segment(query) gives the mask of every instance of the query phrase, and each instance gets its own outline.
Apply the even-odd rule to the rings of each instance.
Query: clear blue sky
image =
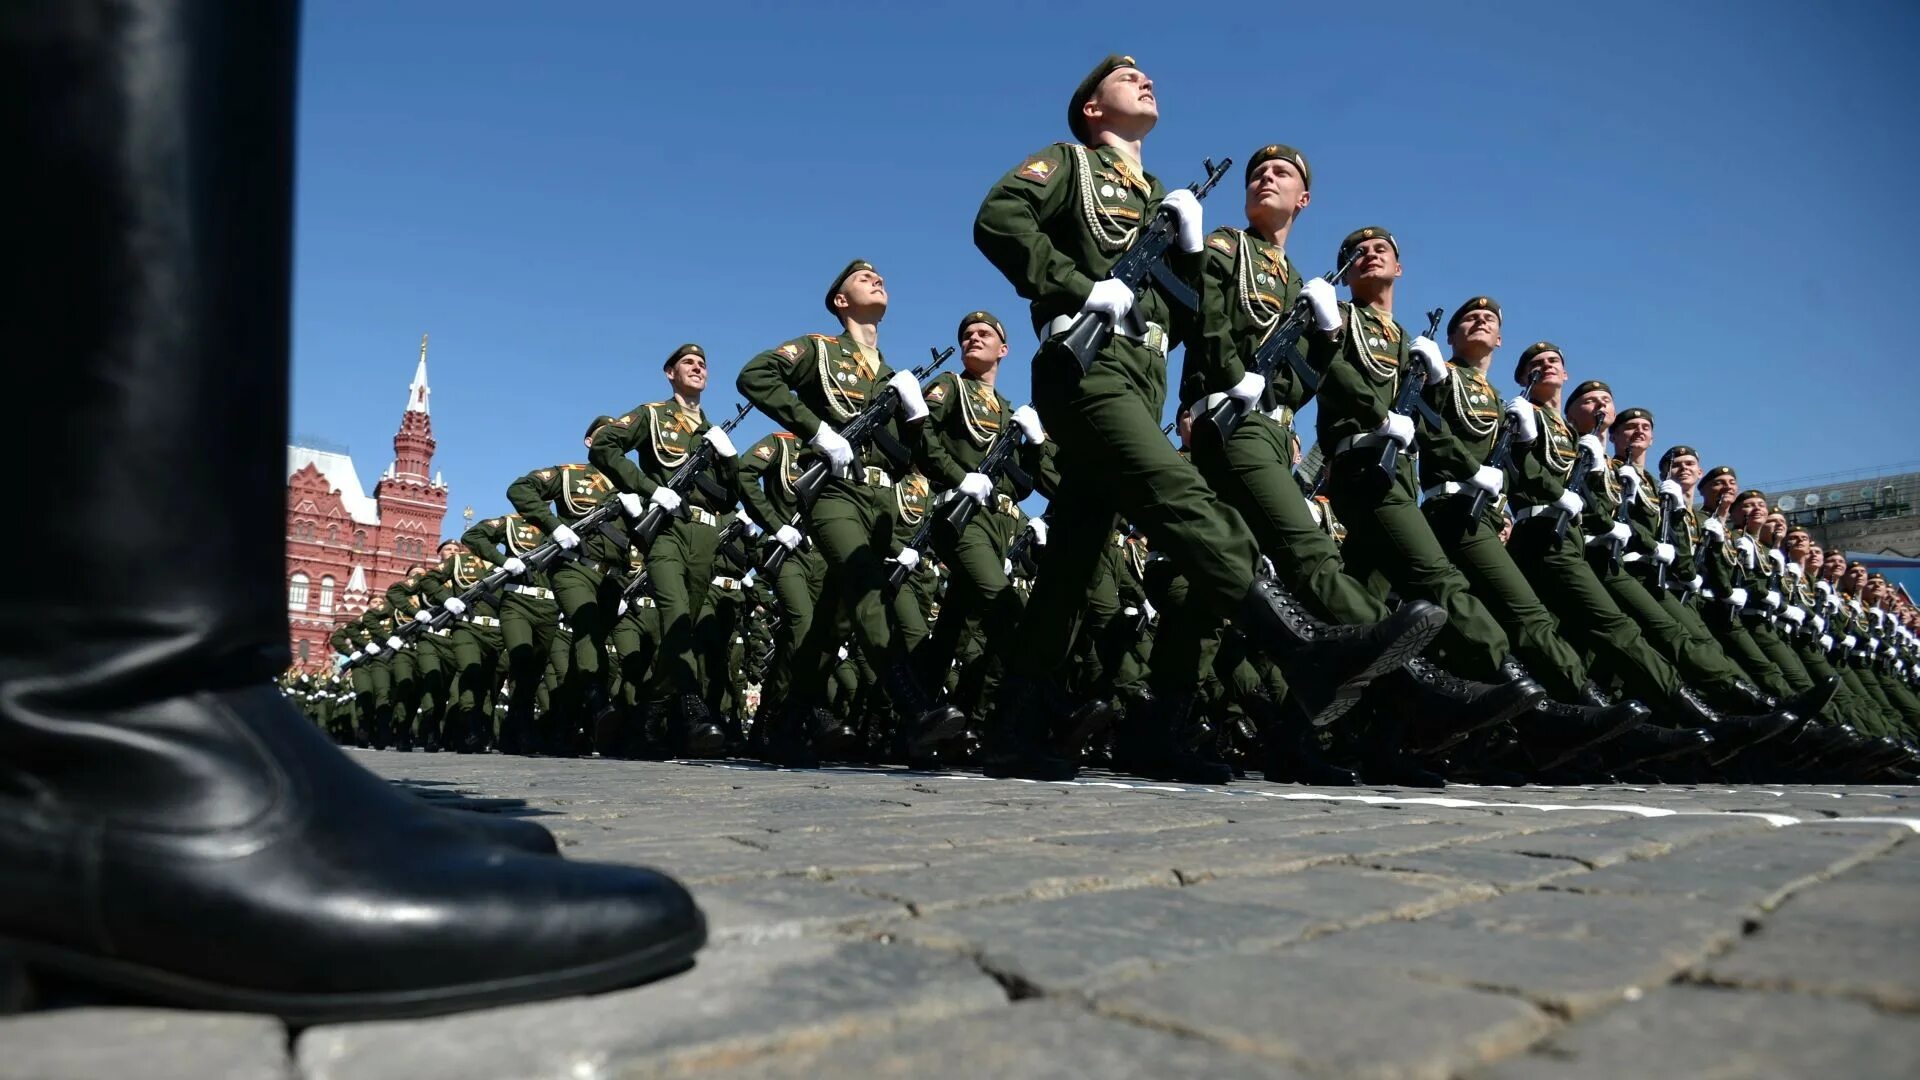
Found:
[[[1193,179],[1202,160],[1285,140],[1308,153],[1317,186],[1289,248],[1307,272],[1323,272],[1347,230],[1378,223],[1400,235],[1406,271],[1396,304],[1403,320],[1489,292],[1508,316],[1497,387],[1526,343],[1545,336],[1564,346],[1574,377],[1610,380],[1620,404],[1654,409],[1657,448],[1683,440],[1756,482],[1915,459],[1915,368],[1917,94],[1909,75],[1920,7],[1907,0],[1816,5],[1757,2],[1242,4],[733,3],[729,4],[314,1],[306,5],[300,120],[293,430],[349,446],[368,485],[386,464],[422,330],[432,332],[433,422],[453,511],[500,512],[507,483],[528,469],[580,459],[586,421],[664,396],[660,361],[680,341],[700,341],[714,362],[710,412],[737,404],[733,376],[753,353],[803,333],[832,331],[820,298],[831,275],[853,256],[875,261],[893,296],[881,343],[895,367],[920,362],[973,307],[998,312],[1015,336],[1001,387],[1023,402],[1032,343],[1021,303],[970,243],[971,219],[988,185],[1032,150],[1064,138],[1064,98],[1106,51],[1132,52],[1158,84],[1163,119],[1147,145],[1147,166],[1171,186]],[[1239,224],[1238,167],[1208,205],[1210,222]],[[756,415],[739,446],[770,430]]]

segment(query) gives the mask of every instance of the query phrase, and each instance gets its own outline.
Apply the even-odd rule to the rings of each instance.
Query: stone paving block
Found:
[[[773,1051],[790,1039],[808,1043],[843,1037],[913,1019],[932,1020],[1005,1005],[1005,992],[964,958],[901,946],[800,940],[704,950],[694,970],[653,984],[621,992],[423,1020],[319,1027],[306,1031],[297,1042],[297,1059],[308,1080],[516,1080],[527,1077],[598,1076],[692,1059],[725,1058]]]
[[[1095,1015],[1082,1008],[1055,1002],[1030,1001],[949,1021],[900,1027],[887,1032],[835,1041],[815,1048],[786,1050],[737,1067],[702,1069],[692,1075],[723,1080],[775,1080],[779,1078],[869,1077],[908,1080],[937,1076],[1018,1077],[1027,1080],[1164,1080],[1169,1077],[1287,1078],[1303,1076],[1271,1061],[1240,1054],[1204,1040],[1156,1030]],[[647,1073],[628,1074],[636,1080]]]
[[[739,942],[745,944],[855,928],[910,917],[904,904],[860,893],[836,882],[820,882],[794,876],[702,886],[694,892],[708,919],[711,941],[715,944]]]
[[[74,1008],[0,1018],[0,1080],[283,1080],[295,1074],[287,1050],[287,1029],[272,1017],[128,1008]]]
[[[1062,990],[1092,982],[1145,974],[1156,967],[1201,956],[1256,949],[1299,937],[1319,920],[1266,905],[1212,901],[1194,889],[1145,888],[1079,895],[1060,899],[944,912],[902,924],[894,932],[903,940],[977,955],[991,970],[1047,990]]]
[[[1189,887],[1190,894],[1205,899],[1263,906],[1311,919],[1314,930],[1349,927],[1389,918],[1412,918],[1497,895],[1490,887],[1451,879],[1338,865],[1319,867],[1274,877],[1237,877],[1204,882]]]
[[[1419,926],[1452,927],[1499,935],[1515,935],[1647,948],[1675,964],[1692,963],[1741,937],[1747,914],[1746,909],[1725,903],[1675,896],[1651,897],[1545,891],[1514,892],[1482,903],[1453,908],[1418,922]]]
[[[1845,875],[1836,881],[1810,888],[1787,901],[1729,953],[1705,964],[1702,977],[1713,983],[1746,987],[1790,989],[1813,993],[1859,997],[1890,1008],[1920,1010],[1920,922],[1915,913],[1920,904],[1911,886],[1852,880]]]
[[[1589,829],[1561,829],[1493,840],[1486,844],[1486,848],[1534,856],[1572,859],[1592,869],[1604,868],[1630,859],[1654,857],[1672,851],[1675,845],[1671,841],[1638,835],[1638,831],[1615,830],[1608,826]]]
[[[1868,830],[1837,834],[1794,829],[1775,834],[1718,838],[1699,842],[1654,858],[1624,862],[1553,885],[1575,891],[1635,894],[1668,894],[1728,901],[1743,905],[1770,906],[1794,890],[1824,878],[1890,845],[1888,838]]]
[[[1215,1040],[1232,1050],[1272,1057],[1285,1064],[1325,1075],[1398,1080],[1443,1080],[1480,1063],[1520,1051],[1553,1029],[1554,1022],[1534,1006],[1514,998],[1414,980],[1392,973],[1290,958],[1285,951],[1269,957],[1240,956],[1184,965],[1097,995],[1093,1006],[1102,1013]]]
[[[842,884],[863,895],[897,902],[922,915],[948,909],[1031,899],[1049,899],[1081,893],[1148,886],[1175,887],[1180,881],[1166,863],[1143,852],[1122,856],[1104,852],[1086,852],[1063,849],[1038,850],[1040,845],[1026,844],[1014,849],[1001,847],[988,852],[936,859],[926,868],[866,874],[842,879]]]
[[[1474,1080],[1617,1080],[1624,1077],[1712,1077],[1716,1080],[1771,1080],[1775,1078],[1844,1077],[1850,1080],[1906,1080],[1920,1074],[1920,1020],[1879,1011],[1865,1004],[1782,993],[1738,992],[1682,986],[1657,990],[1639,1000],[1567,1028],[1533,1050],[1471,1075]]]
[[[1585,866],[1571,859],[1529,856],[1511,852],[1490,850],[1474,845],[1460,845],[1424,852],[1373,857],[1369,865],[1386,870],[1413,872],[1484,884],[1502,890],[1534,886],[1587,872]]]

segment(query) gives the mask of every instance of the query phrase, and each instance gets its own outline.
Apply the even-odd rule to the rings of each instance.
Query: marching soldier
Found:
[[[770,585],[778,615],[771,629],[775,647],[762,683],[760,714],[755,723],[755,742],[760,742],[771,726],[769,709],[786,701],[794,678],[793,660],[810,630],[826,577],[826,564],[816,545],[806,541],[796,524],[800,517],[795,487],[809,458],[797,436],[787,431],[777,431],[757,442],[739,461],[739,489],[745,511],[767,538],[767,551],[777,544],[789,552]]]
[[[497,744],[502,753],[563,752],[567,749],[556,742],[536,737],[534,718],[536,697],[557,630],[558,608],[547,572],[530,573],[522,558],[546,539],[539,526],[517,513],[479,520],[462,535],[461,542],[479,561],[491,567],[504,567],[514,574],[499,600],[500,639],[506,655],[507,678],[511,685],[506,716],[502,720]]]
[[[487,707],[499,679],[497,667],[502,645],[501,621],[495,596],[478,597],[470,606],[458,597],[478,584],[494,567],[474,554],[463,541],[450,541],[440,546],[444,561],[431,573],[430,595],[456,617],[449,630],[459,695],[451,704],[445,735],[448,747],[460,752],[479,752],[493,741],[493,726]]]
[[[662,365],[673,394],[667,400],[641,405],[600,428],[592,440],[589,460],[620,488],[623,508],[630,520],[644,514],[643,500],[674,515],[645,553],[661,632],[657,667],[662,670],[658,681],[674,696],[668,748],[675,754],[709,755],[724,747],[725,737],[706,704],[699,678],[695,626],[711,586],[721,516],[733,510],[738,482],[734,448],[726,431],[707,422],[700,404],[707,381],[707,358],[697,343],[677,347]],[[714,448],[712,475],[699,475],[686,493],[676,492],[666,483],[704,441]],[[626,455],[637,451],[638,464]]]
[[[736,383],[745,399],[808,443],[807,460],[824,460],[833,473],[808,511],[807,534],[819,548],[827,566],[821,609],[800,648],[786,702],[770,747],[774,762],[809,767],[817,760],[811,747],[813,706],[819,701],[844,626],[850,621],[863,654],[880,672],[888,693],[908,728],[910,750],[921,753],[959,732],[964,714],[930,699],[911,666],[906,644],[891,628],[883,595],[897,512],[893,485],[908,463],[894,460],[882,444],[900,444],[899,424],[916,425],[929,414],[918,383],[911,372],[893,372],[878,347],[878,329],[890,302],[883,277],[865,260],[853,260],[832,280],[824,304],[841,325],[841,334],[801,336],[754,356],[743,368]],[[890,388],[898,395],[897,418],[888,418],[885,435],[856,448],[836,428],[859,416],[870,400]]]

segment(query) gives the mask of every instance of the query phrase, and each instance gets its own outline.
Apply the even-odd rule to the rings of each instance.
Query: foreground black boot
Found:
[[[1570,761],[1582,751],[1600,744],[1649,719],[1651,711],[1636,701],[1609,703],[1598,688],[1588,682],[1577,703],[1564,703],[1545,698],[1531,710],[1515,716],[1511,722],[1519,741],[1519,753],[1535,772],[1544,772]],[[1510,659],[1503,667],[1513,678],[1525,675],[1518,663]]]
[[[1359,773],[1332,764],[1322,752],[1317,742],[1311,720],[1302,709],[1290,702],[1275,703],[1264,698],[1247,704],[1261,730],[1262,750],[1261,760],[1263,776],[1270,782],[1303,784],[1313,786],[1352,786],[1360,783]]]
[[[1682,686],[1664,714],[1673,726],[1704,729],[1713,735],[1715,744],[1710,756],[1713,764],[1721,764],[1742,751],[1800,727],[1805,721],[1789,711],[1758,716],[1726,717],[1711,708],[1692,688]]]
[[[1074,760],[1055,753],[1046,737],[1049,727],[1048,705],[1050,687],[1035,678],[1009,674],[1001,688],[999,705],[990,724],[980,751],[980,766],[987,777],[1055,781],[1073,780],[1078,773]]]
[[[1314,617],[1276,580],[1263,574],[1254,581],[1233,619],[1249,640],[1278,661],[1290,690],[1316,727],[1331,724],[1351,709],[1371,681],[1382,673],[1398,669],[1407,659],[1418,655],[1444,626],[1447,616],[1441,608],[1421,600],[1406,603],[1384,620],[1365,626],[1333,626]]]
[[[1504,722],[1530,709],[1546,698],[1544,689],[1523,675],[1501,683],[1478,683],[1448,674],[1424,658],[1410,658],[1402,668],[1375,682],[1375,697],[1386,698],[1381,707],[1395,709],[1405,717],[1405,749],[1417,754],[1436,754],[1454,746],[1476,731]]]
[[[927,697],[903,648],[896,643],[881,679],[905,728],[906,744],[910,756],[929,755],[942,743],[963,733],[967,717],[958,709],[945,704],[936,704]]]
[[[705,937],[702,915],[677,883],[646,869],[574,863],[503,847],[355,765],[267,684],[289,659],[282,592],[284,491],[274,466],[284,454],[295,5],[270,1],[234,7],[192,0],[77,0],[0,15],[0,66],[22,107],[6,111],[0,135],[15,165],[0,182],[7,205],[34,207],[8,237],[8,280],[32,282],[8,326],[18,355],[61,358],[40,368],[47,402],[6,426],[7,453],[52,456],[73,499],[114,509],[115,528],[73,530],[61,543],[73,576],[21,575],[0,599],[0,952],[36,979],[154,1003],[271,1013],[299,1024],[421,1015],[592,992],[684,969]]]
[[[669,744],[675,756],[692,757],[709,757],[721,752],[726,746],[726,733],[713,719],[702,697],[695,693],[684,693],[677,696],[669,730]]]
[[[1203,743],[1201,726],[1195,718],[1195,694],[1191,691],[1158,692],[1152,697],[1133,735],[1138,741],[1131,753],[1131,771],[1147,779],[1199,784],[1228,784],[1233,776],[1231,767],[1216,758]]]
[[[815,722],[815,710],[805,703],[790,702],[773,713],[762,760],[774,765],[790,768],[819,768],[820,761],[814,746]]]
[[[1842,684],[1839,676],[1829,676],[1816,680],[1814,685],[1808,689],[1781,700],[1778,708],[1809,719],[1819,717],[1837,694]]]

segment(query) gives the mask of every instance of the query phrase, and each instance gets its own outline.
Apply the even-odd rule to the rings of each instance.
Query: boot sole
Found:
[[[1374,679],[1405,664],[1407,660],[1417,657],[1445,626],[1447,618],[1444,609],[1434,608],[1411,626],[1364,669],[1344,682],[1329,701],[1317,709],[1308,709],[1313,727],[1326,727],[1344,717],[1356,704]]]
[[[688,931],[621,956],[551,972],[426,989],[330,994],[308,994],[225,986],[122,960],[104,958],[41,943],[0,937],[0,954],[11,955],[31,979],[37,975],[169,1006],[274,1015],[296,1027],[328,1023],[424,1017],[608,991],[653,981],[689,968],[707,936],[704,916],[699,916]]]

